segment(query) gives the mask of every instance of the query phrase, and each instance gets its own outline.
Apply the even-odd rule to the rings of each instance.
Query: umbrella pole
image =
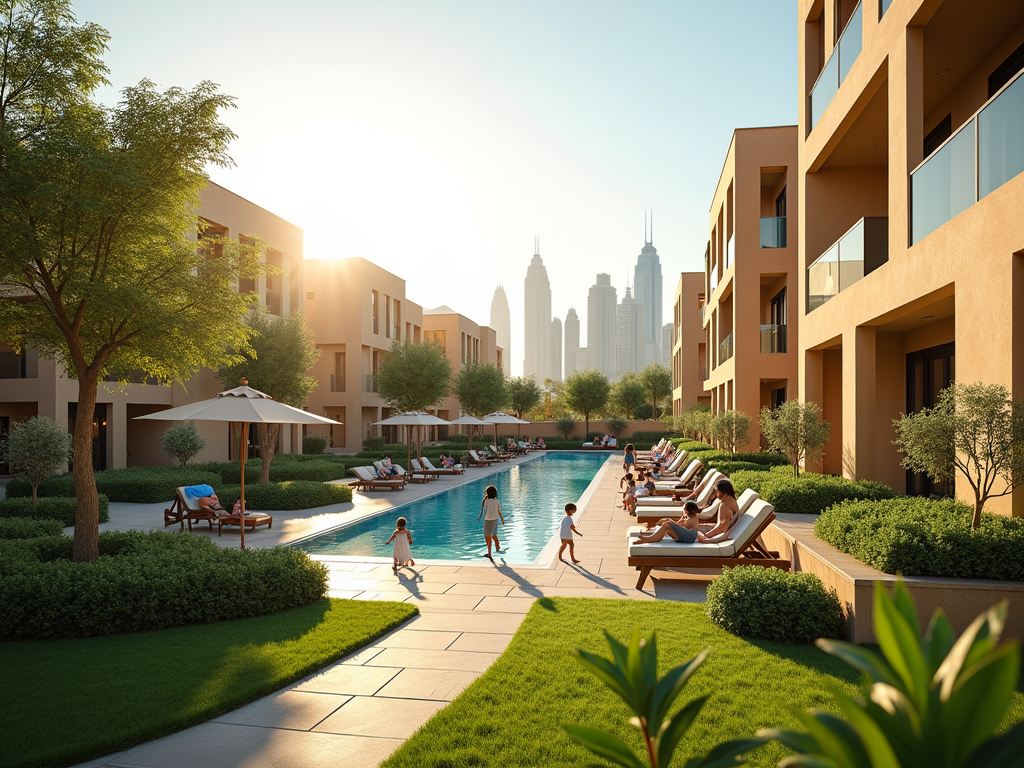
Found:
[[[411,474],[411,429],[407,424],[405,427],[406,431],[407,441],[407,458],[406,471]]]
[[[241,475],[240,479],[241,493],[239,513],[240,518],[241,542],[240,549],[245,550],[245,524],[244,520],[245,512],[245,464],[247,452],[247,432],[249,424],[243,421],[242,426],[240,442],[240,455]]]

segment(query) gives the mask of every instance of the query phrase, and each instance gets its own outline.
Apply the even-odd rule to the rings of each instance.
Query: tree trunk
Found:
[[[590,435],[589,430],[589,412],[585,416],[585,430],[584,441],[588,440]]]
[[[261,464],[259,483],[262,484],[268,483],[270,478],[270,468],[276,447],[280,426],[279,424],[266,424],[260,423],[257,427]]]
[[[983,509],[983,501],[981,497],[980,490],[975,489],[975,503],[972,518],[972,530],[978,530],[980,527],[981,513]]]
[[[73,477],[76,493],[77,507],[75,519],[73,558],[74,562],[86,562],[95,560],[98,556],[98,495],[93,466],[92,448],[93,436],[92,431],[98,387],[98,373],[79,371],[79,391],[73,441]]]

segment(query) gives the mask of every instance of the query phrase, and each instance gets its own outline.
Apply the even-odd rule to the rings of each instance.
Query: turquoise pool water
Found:
[[[568,502],[577,502],[609,455],[605,453],[553,452],[468,483],[404,505],[345,527],[322,533],[292,545],[313,555],[392,557],[392,547],[383,544],[391,536],[397,517],[406,516],[414,541],[413,558],[432,560],[481,560],[486,550],[481,521],[476,520],[486,486],[496,485],[506,523],[497,529],[505,561],[511,563],[532,563],[556,533]]]

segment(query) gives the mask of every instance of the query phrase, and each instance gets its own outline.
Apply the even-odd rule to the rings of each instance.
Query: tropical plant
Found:
[[[620,436],[627,426],[626,420],[618,417],[611,417],[607,422],[609,433],[616,438]]]
[[[219,241],[216,259],[197,246],[199,192],[206,186],[210,167],[231,165],[228,146],[234,135],[219,117],[234,102],[212,83],[161,91],[148,79],[124,90],[116,106],[106,107],[93,98],[108,72],[101,58],[110,36],[95,24],[78,24],[67,0],[9,0],[0,4],[0,45],[3,75],[0,79],[0,309],[0,339],[16,350],[33,347],[43,356],[56,358],[77,382],[77,414],[73,432],[74,473],[78,507],[74,537],[74,560],[87,561],[97,558],[99,501],[92,467],[92,426],[100,381],[112,377],[126,382],[138,371],[162,383],[191,379],[202,367],[216,367],[245,345],[249,331],[239,322],[258,297],[236,290],[239,278],[258,279],[268,269],[259,264],[260,242]]]
[[[542,391],[532,376],[524,376],[510,379],[507,383],[510,404],[517,418],[522,419],[525,414],[537,406],[541,401]]]
[[[176,460],[182,469],[186,469],[188,462],[206,447],[206,440],[199,434],[194,421],[188,421],[173,425],[165,431],[160,440],[161,449],[169,456]]]
[[[571,375],[565,383],[565,399],[568,407],[583,415],[585,423],[585,432],[589,433],[589,420],[592,413],[604,407],[608,400],[610,392],[610,385],[607,378],[599,372],[593,369]]]
[[[751,423],[750,418],[741,412],[730,409],[714,415],[711,420],[710,429],[713,442],[720,448],[735,454],[750,441],[749,435]]]
[[[62,425],[46,417],[37,416],[15,425],[9,433],[0,449],[0,455],[6,455],[6,462],[14,473],[23,477],[31,483],[32,491],[32,506],[36,506],[38,486],[47,478],[56,473],[67,463],[71,455],[72,437]]]
[[[476,362],[467,362],[452,382],[452,390],[458,400],[463,411],[478,418],[498,410],[506,405],[510,396],[502,369],[495,365],[483,365]]]
[[[958,473],[966,478],[974,493],[973,529],[977,530],[981,522],[981,514],[988,499],[1009,494],[1024,482],[1024,401],[1012,401],[1008,389],[1001,385],[986,385],[980,382],[969,384],[955,382],[939,393],[937,406],[912,414],[904,414],[893,422],[897,432],[896,446],[905,455],[901,464],[908,470],[925,474],[937,482],[954,479]],[[997,482],[1003,487],[995,493]]]
[[[242,378],[246,379],[251,387],[264,392],[276,400],[295,407],[302,407],[319,381],[308,373],[321,355],[313,333],[307,326],[302,311],[295,311],[283,318],[277,317],[262,309],[255,309],[245,320],[252,333],[249,350],[240,352],[236,361],[220,368],[217,376],[226,388],[234,388]],[[270,470],[278,440],[281,424],[258,423],[257,428],[260,456],[262,460],[259,483],[270,482]]]
[[[634,419],[637,408],[646,403],[647,392],[635,373],[627,371],[612,387],[609,404],[612,409],[624,415],[626,419]]]
[[[671,396],[672,388],[672,380],[670,370],[657,363],[651,363],[640,373],[638,378],[646,393],[653,410],[653,418],[657,420],[659,404]]]
[[[562,416],[555,424],[556,429],[564,440],[568,440],[577,423],[571,416]]]
[[[448,394],[452,373],[451,365],[442,346],[432,342],[417,344],[406,340],[402,341],[394,340],[389,354],[383,356],[373,377],[383,401],[397,412],[405,412],[423,410],[435,404]]]
[[[762,408],[760,420],[761,431],[770,447],[786,456],[793,468],[795,476],[799,476],[800,466],[802,462],[819,460],[829,439],[830,431],[830,424],[822,419],[820,407],[811,402],[803,404],[796,400],[789,400],[774,410]]]
[[[779,764],[791,768],[1010,768],[1019,766],[1024,749],[1024,722],[996,736],[1009,710],[1019,677],[1019,643],[1014,639],[999,645],[1007,614],[1005,602],[980,614],[958,639],[940,609],[936,611],[926,632],[922,635],[911,596],[900,579],[891,597],[880,582],[875,583],[873,622],[881,653],[841,641],[817,640],[817,645],[865,674],[867,680],[859,697],[834,690],[841,716],[819,711],[797,715],[808,733],[777,729],[759,731],[761,737],[776,739],[798,753]]]
[[[570,738],[600,757],[624,768],[668,768],[679,744],[710,696],[702,696],[687,703],[674,714],[670,712],[688,680],[709,655],[707,649],[690,661],[671,670],[662,678],[658,678],[656,637],[654,633],[644,642],[637,627],[634,631],[628,646],[604,632],[613,656],[609,659],[581,650],[575,650],[574,655],[582,665],[622,699],[633,714],[629,722],[638,729],[643,739],[644,757],[638,757],[626,742],[614,735],[592,727],[577,725],[563,726]],[[684,768],[723,768],[742,764],[742,755],[765,743],[765,737],[727,741],[717,745],[705,756],[691,758],[682,763]]]

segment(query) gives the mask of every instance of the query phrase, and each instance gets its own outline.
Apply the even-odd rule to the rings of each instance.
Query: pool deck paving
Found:
[[[80,766],[117,766],[123,768],[171,768],[218,767],[361,768],[378,764],[495,662],[535,600],[542,597],[585,597],[703,602],[708,579],[673,575],[649,580],[645,591],[635,590],[636,571],[626,566],[623,538],[631,519],[622,508],[618,484],[620,470],[617,454],[604,465],[584,497],[586,504],[576,516],[578,565],[556,562],[540,565],[507,564],[497,557],[494,562],[425,564],[393,571],[389,562],[378,559],[322,558],[330,571],[329,596],[362,600],[393,600],[414,603],[421,613],[384,637],[316,673],[273,694],[213,720]],[[471,469],[459,479],[449,478],[397,492],[356,493],[352,504],[320,509],[308,518],[302,513],[274,513],[274,528],[246,534],[247,546],[271,546],[288,542],[506,468],[506,463],[483,469]],[[100,527],[162,529],[162,505],[111,504],[111,522]],[[237,546],[238,531],[211,538],[223,546]]]

